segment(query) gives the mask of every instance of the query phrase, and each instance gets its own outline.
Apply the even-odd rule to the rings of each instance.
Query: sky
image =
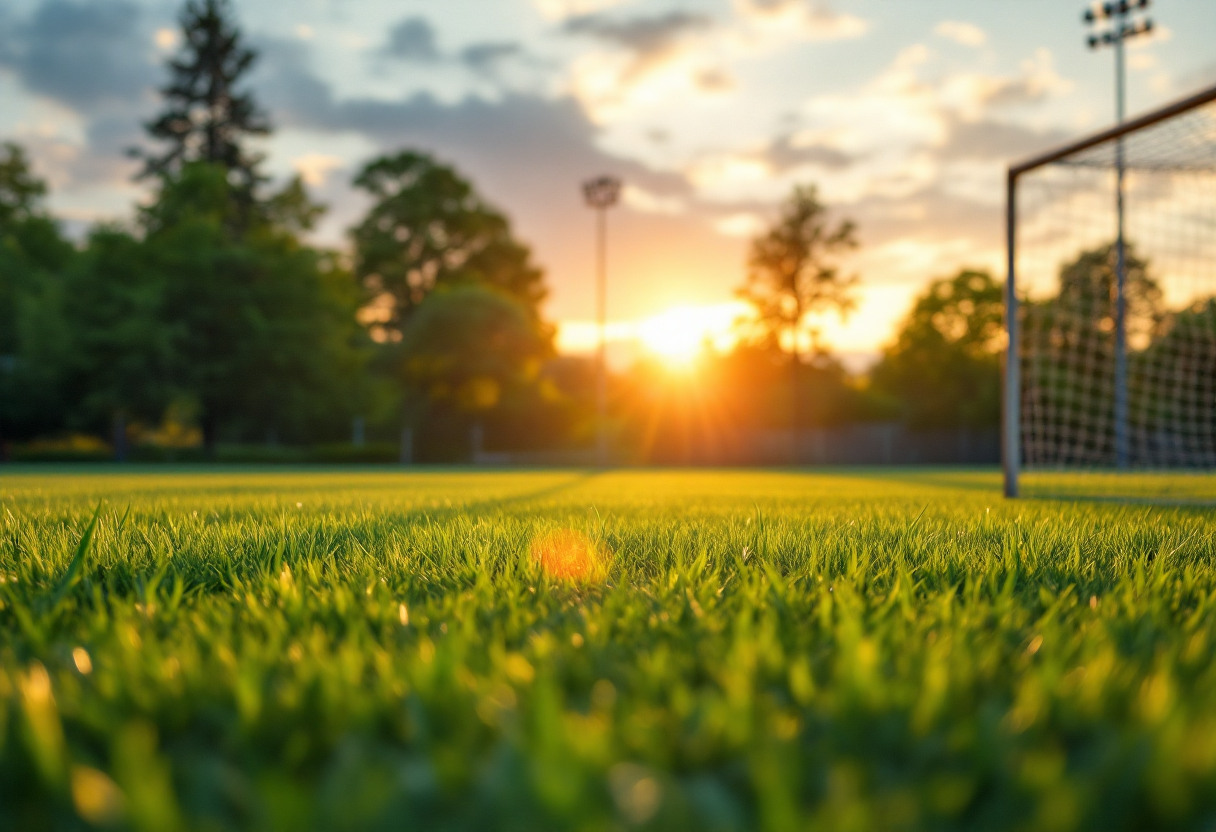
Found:
[[[1114,121],[1113,55],[1084,47],[1083,2],[1059,0],[233,0],[236,16],[260,57],[248,83],[277,129],[264,144],[267,170],[280,181],[298,172],[328,209],[315,242],[340,248],[366,205],[349,183],[362,165],[380,153],[422,148],[468,175],[488,200],[505,211],[546,272],[551,292],[544,312],[560,324],[559,346],[568,351],[587,349],[594,335],[594,225],[579,183],[602,173],[624,180],[624,201],[609,218],[609,319],[618,356],[643,343],[680,352],[680,332],[723,334],[736,315],[733,292],[744,280],[748,240],[768,223],[795,184],[816,183],[835,216],[856,221],[862,246],[845,267],[861,279],[858,309],[846,320],[819,323],[831,348],[857,361],[877,354],[926,282],[970,265],[1000,272],[1005,168],[1009,163]],[[0,4],[0,139],[23,143],[53,190],[50,205],[77,234],[96,221],[130,220],[133,204],[146,197],[126,149],[143,141],[140,124],[157,111],[165,60],[176,50],[179,3],[160,0],[3,0]],[[1129,54],[1129,111],[1135,115],[1216,82],[1216,1],[1155,0],[1155,34],[1135,41]]]

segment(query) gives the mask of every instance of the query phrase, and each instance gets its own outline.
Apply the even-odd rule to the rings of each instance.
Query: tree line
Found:
[[[8,143],[0,156],[0,446],[74,433],[103,437],[119,458],[137,438],[195,430],[205,453],[213,456],[221,443],[305,444],[348,437],[354,417],[385,441],[403,429],[421,454],[460,454],[473,425],[505,448],[572,446],[590,442],[592,369],[588,362],[555,355],[553,326],[542,318],[545,276],[502,212],[487,202],[459,172],[424,153],[406,150],[367,162],[352,183],[372,199],[366,215],[351,229],[349,251],[326,250],[305,239],[323,213],[299,177],[274,188],[249,140],[269,135],[273,125],[244,84],[257,55],[245,42],[224,0],[189,0],[181,15],[182,47],[169,62],[161,113],[146,125],[149,145],[134,150],[152,197],[129,222],[100,224],[74,244],[45,207],[46,185],[33,174],[23,148]],[[820,341],[813,323],[826,312],[848,313],[858,281],[841,266],[858,243],[855,224],[833,218],[813,187],[796,188],[770,229],[753,240],[742,296],[755,311],[729,354],[707,356],[696,389],[726,429],[794,428],[875,419],[900,419],[918,428],[992,426],[999,419],[1000,288],[988,274],[971,270],[931,284],[868,377],[851,376]],[[613,381],[613,418],[620,443],[638,439],[666,413],[691,406],[675,382],[645,363]]]

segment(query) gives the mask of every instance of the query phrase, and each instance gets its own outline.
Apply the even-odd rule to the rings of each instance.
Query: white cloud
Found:
[[[735,0],[734,7],[742,18],[755,26],[779,33],[792,33],[809,40],[830,40],[860,37],[868,30],[868,23],[859,17],[835,11],[825,0]]]
[[[533,0],[533,4],[544,17],[551,20],[559,20],[578,15],[587,14],[615,6],[620,5],[628,0]]]
[[[755,197],[775,199],[783,188],[774,182],[772,167],[767,161],[753,153],[745,152],[725,152],[705,156],[692,161],[684,170],[685,176],[704,198],[721,201],[733,201]]]
[[[982,29],[975,25],[968,22],[947,20],[939,23],[935,28],[935,33],[940,36],[954,41],[964,46],[977,47],[981,46],[987,41],[987,35]]]
[[[623,186],[622,197],[623,203],[633,209],[642,213],[654,214],[675,215],[684,213],[686,209],[684,201],[677,197],[666,197],[652,193],[638,186],[628,183]]]
[[[851,162],[846,164],[816,164],[814,159],[777,166],[764,149],[732,150],[704,154],[683,166],[684,175],[703,200],[725,202],[779,199],[793,184],[810,179],[819,183],[829,201],[846,205],[876,199],[899,202],[930,191],[987,205],[1000,197],[1001,154],[1017,149],[1020,134],[998,117],[1009,108],[1038,103],[1066,91],[1071,86],[1056,73],[1050,51],[1040,50],[1022,64],[1020,73],[1008,75],[950,71],[926,45],[912,44],[899,53],[884,71],[861,88],[817,96],[806,102],[799,113],[801,126],[789,139],[791,147],[810,147]],[[745,227],[741,222],[717,229],[724,234]],[[953,159],[950,148],[958,148],[963,155]]]
[[[643,111],[651,111],[668,106],[674,101],[721,98],[735,90],[735,79],[724,67],[715,33],[709,26],[681,28],[641,50],[623,44],[615,48],[590,52],[576,59],[571,67],[568,88],[595,123],[603,125]]]
[[[759,215],[749,212],[740,212],[725,216],[714,222],[714,227],[717,232],[727,237],[750,238],[754,237],[763,231],[765,227],[764,220]]]

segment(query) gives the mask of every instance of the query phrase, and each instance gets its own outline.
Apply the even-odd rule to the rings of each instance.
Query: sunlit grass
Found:
[[[996,471],[652,472],[90,471],[7,470],[0,489],[0,828],[187,829],[1197,829],[1216,820],[1216,512],[1203,506],[1048,500],[1001,501]],[[1216,494],[1216,477],[1119,479],[1118,490],[1199,503]],[[1036,475],[1043,493],[1115,494],[1076,477]],[[99,505],[93,537],[81,543]]]

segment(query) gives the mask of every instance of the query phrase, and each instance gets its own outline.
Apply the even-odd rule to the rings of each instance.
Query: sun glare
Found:
[[[707,345],[720,346],[720,342],[729,335],[732,324],[738,313],[731,307],[722,306],[696,307],[683,306],[674,308],[639,323],[637,333],[639,339],[646,350],[673,366],[688,368],[705,349]]]

